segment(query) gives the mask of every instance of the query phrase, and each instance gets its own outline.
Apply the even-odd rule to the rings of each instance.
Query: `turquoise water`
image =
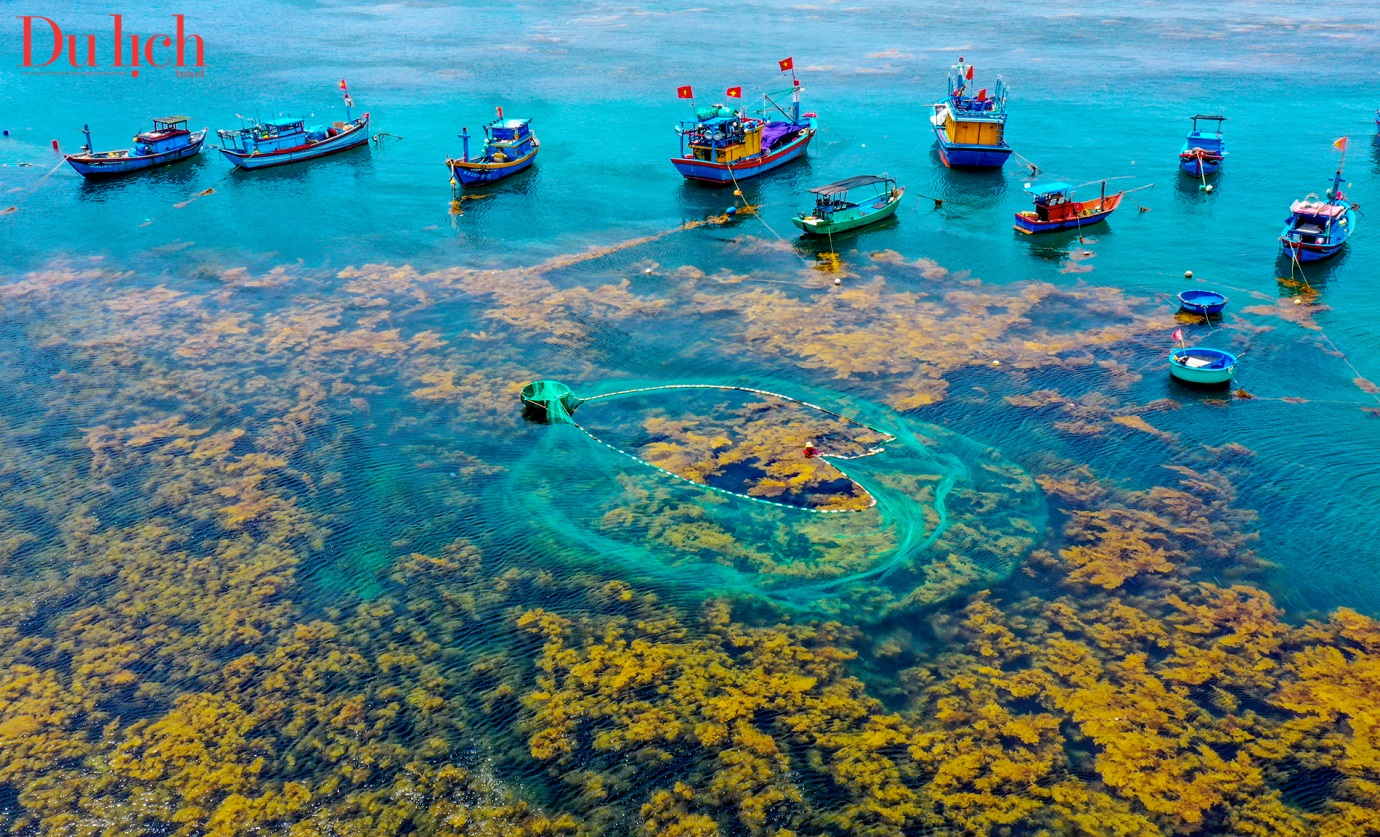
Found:
[[[293,508],[259,518],[257,540],[292,552],[254,624],[271,637],[290,619],[333,618],[363,602],[389,602],[418,619],[438,602],[467,601],[473,621],[449,623],[432,641],[522,669],[535,650],[482,604],[500,572],[530,572],[535,580],[502,582],[511,607],[590,608],[576,588],[627,579],[690,611],[716,590],[739,596],[737,613],[822,613],[883,632],[989,586],[1009,595],[1045,593],[1019,566],[1037,546],[1058,551],[1062,516],[1033,500],[1033,479],[1085,463],[1099,480],[1131,490],[1175,483],[1181,467],[1230,479],[1230,505],[1259,515],[1230,519],[1223,530],[1250,531],[1269,568],[1204,551],[1188,558],[1209,581],[1250,577],[1296,621],[1340,607],[1380,614],[1380,559],[1371,536],[1380,486],[1380,338],[1374,219],[1364,214],[1345,254],[1288,282],[1274,242],[1292,200],[1325,189],[1338,160],[1332,141],[1349,134],[1348,193],[1365,214],[1380,193],[1380,145],[1374,140],[1380,12],[1361,4],[1272,12],[1255,3],[1067,3],[971,7],[926,3],[741,3],[730,11],[677,2],[567,3],[474,8],[427,3],[185,3],[177,9],[208,43],[205,78],[22,75],[16,25],[7,24],[0,76],[0,204],[0,318],[5,490],[14,509],[0,527],[36,537],[1,555],[0,574],[25,581],[7,596],[5,618],[54,630],[119,586],[105,566],[52,552],[92,514],[105,524],[178,519],[177,549],[222,549],[225,512],[196,504],[281,495]],[[659,514],[702,515],[684,495],[633,497],[646,474],[518,416],[516,386],[549,376],[583,393],[619,389],[628,381],[759,386],[843,411],[943,429],[936,478],[977,471],[944,511],[961,523],[932,550],[937,498],[923,494],[911,535],[933,555],[990,550],[1000,571],[942,582],[921,572],[824,596],[773,598],[751,573],[792,556],[791,517],[756,517],[728,583],[696,576],[649,535]],[[240,174],[211,151],[191,163],[111,183],[85,183],[48,148],[75,150],[88,123],[98,148],[119,147],[154,117],[177,111],[212,129],[238,126],[237,114],[343,118],[338,79],[389,137],[372,148],[281,170]],[[822,128],[806,161],[745,185],[743,199],[759,209],[726,225],[694,225],[734,202],[732,191],[685,184],[670,166],[684,83],[708,100],[723,88],[780,89],[775,61],[791,54]],[[934,152],[927,111],[959,54],[1012,87],[1007,137],[1020,156],[999,175],[947,172]],[[908,189],[897,219],[835,243],[843,271],[819,270],[821,244],[797,241],[789,221],[813,184],[884,171]],[[453,209],[444,160],[499,107],[532,120],[543,147],[534,170]],[[1026,206],[1024,160],[1057,179],[1137,189],[1108,223],[1083,235],[1019,236],[1010,215]],[[210,477],[133,441],[107,446],[114,464],[102,471],[98,427],[118,435],[173,416],[209,434],[239,431],[285,465],[229,466]],[[511,744],[518,706],[497,700],[455,724],[486,744],[496,774],[544,804],[588,814]],[[1184,389],[1168,379],[1163,359],[1174,329],[1243,355],[1236,383],[1251,399]],[[1190,114],[1223,111],[1230,155],[1210,195],[1175,167]],[[494,577],[437,583],[407,556],[441,554],[460,537],[485,553]],[[1229,293],[1228,316],[1212,326],[1174,320],[1173,294],[1197,283]],[[69,31],[106,32],[107,10],[59,1],[41,10]],[[127,718],[155,717],[188,682],[129,695]],[[897,671],[857,664],[880,695],[900,688]],[[216,660],[256,647],[246,631],[215,649]],[[126,28],[150,31],[165,16],[126,12]],[[448,677],[478,664],[466,655],[435,664]],[[630,479],[629,497],[580,498]],[[0,774],[0,815],[13,816],[7,776]],[[1063,344],[1058,363],[1037,359],[1049,341]],[[1156,433],[1114,421],[1137,415]],[[858,540],[881,555],[895,544]],[[639,523],[609,532],[622,513]],[[635,790],[614,797],[636,810]]]

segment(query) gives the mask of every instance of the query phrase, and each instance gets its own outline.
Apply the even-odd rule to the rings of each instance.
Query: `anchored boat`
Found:
[[[1177,296],[1181,309],[1187,312],[1207,317],[1217,316],[1221,314],[1228,302],[1228,298],[1224,295],[1213,291],[1198,289],[1193,289],[1180,292]]]
[[[1284,253],[1297,262],[1315,261],[1333,257],[1339,252],[1356,226],[1355,205],[1349,204],[1342,190],[1342,168],[1338,168],[1332,185],[1326,192],[1326,201],[1309,200],[1293,201],[1284,230],[1279,237]]]
[[[1204,347],[1181,347],[1171,350],[1169,357],[1169,367],[1171,375],[1175,378],[1189,383],[1205,385],[1218,385],[1230,383],[1238,357],[1228,352]]]
[[[133,147],[114,151],[94,151],[89,126],[82,127],[87,143],[78,154],[64,155],[67,162],[78,172],[87,178],[102,178],[130,173],[181,161],[194,157],[201,149],[208,129],[190,132],[188,116],[171,116],[153,120],[153,130],[135,135]]]
[[[1221,124],[1226,118],[1220,115],[1200,115],[1192,116],[1192,128],[1179,155],[1181,169],[1185,172],[1199,178],[1219,171],[1226,153]],[[1199,120],[1213,124],[1203,129],[1199,129]]]
[[[1004,81],[999,77],[990,94],[986,87],[974,90],[974,68],[961,57],[948,78],[949,91],[946,100],[935,104],[931,120],[941,158],[946,167],[982,169],[1002,167],[1013,150],[1005,141],[1007,89]]]
[[[792,70],[792,88],[764,94],[762,107],[757,116],[749,116],[745,107],[737,111],[723,104],[697,108],[694,120],[683,121],[675,128],[681,139],[681,154],[670,162],[685,179],[718,184],[726,184],[757,176],[804,156],[816,130],[815,113],[801,113],[800,101],[803,90],[793,72],[793,66],[788,59],[781,62],[782,70]],[[678,92],[681,98],[694,99],[691,87],[681,87]],[[776,101],[787,93],[791,96],[789,107],[783,107]],[[730,93],[741,94],[741,88],[730,88]]]
[[[1118,207],[1126,191],[1120,191],[1110,196],[1106,195],[1106,180],[1101,182],[1101,194],[1098,199],[1082,202],[1073,200],[1075,188],[1066,183],[1052,182],[1032,184],[1025,184],[1025,191],[1034,197],[1035,207],[1033,211],[1023,211],[1015,214],[1015,229],[1026,234],[1042,233],[1070,229],[1078,229],[1102,221]]]
[[[792,218],[792,222],[807,235],[832,235],[875,223],[893,215],[902,199],[905,190],[896,184],[895,180],[885,175],[862,175],[808,190],[816,196],[815,208],[809,213],[802,213]]]
[[[366,113],[360,117],[344,121],[336,121],[329,127],[305,127],[302,118],[281,118],[260,122],[255,120],[249,126],[235,130],[217,130],[222,143],[220,152],[237,167],[252,170],[305,161],[355,148],[368,143],[370,115]]]
[[[446,159],[446,165],[451,170],[452,184],[468,186],[493,182],[525,170],[532,165],[540,147],[538,139],[530,130],[530,119],[522,118],[505,119],[500,106],[496,119],[484,126],[485,141],[482,155],[472,159],[469,155],[469,143],[471,136],[465,127],[459,136],[463,144],[462,157]]]

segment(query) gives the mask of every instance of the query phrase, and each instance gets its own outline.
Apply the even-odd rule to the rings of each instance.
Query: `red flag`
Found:
[[[1333,143],[1334,147],[1344,152],[1347,151],[1348,137],[1342,137]]]
[[[496,107],[497,116],[500,120],[504,117],[503,110],[501,106]]]
[[[780,71],[793,71],[794,67],[792,57],[788,57],[779,61]]]
[[[685,99],[693,99],[694,97],[692,87],[687,85],[688,86],[682,86],[677,88],[677,92],[678,98]]]
[[[976,97],[977,101],[982,102],[986,100],[987,96],[987,92],[986,88],[984,88],[979,90]]]
[[[340,89],[345,90],[347,89],[346,80],[342,79],[339,84]]]
[[[966,80],[974,80],[974,67],[970,65],[966,71]]]
[[[1172,339],[1178,342],[1182,342],[1184,338],[1183,335],[1182,329],[1176,329],[1172,334]]]
[[[738,86],[727,88],[726,95],[731,98],[741,99],[742,95],[742,88]]]

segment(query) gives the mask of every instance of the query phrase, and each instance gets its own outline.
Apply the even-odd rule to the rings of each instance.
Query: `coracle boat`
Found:
[[[79,154],[65,155],[66,161],[85,178],[103,178],[140,171],[189,159],[200,152],[208,129],[190,132],[188,116],[171,116],[153,120],[153,130],[136,135],[133,140],[135,144],[132,148],[110,151],[94,151],[89,126],[82,128],[87,142]]]
[[[782,70],[792,70],[792,88],[764,94],[762,107],[758,116],[749,116],[745,107],[737,111],[723,104],[697,108],[694,121],[684,121],[675,128],[681,139],[681,153],[670,162],[685,179],[718,184],[728,184],[757,176],[805,156],[809,143],[817,131],[814,113],[801,114],[800,99],[803,89],[794,74],[791,59],[780,62]],[[693,89],[687,86],[678,89],[679,97],[693,100]],[[784,109],[774,99],[791,93],[790,107]],[[741,97],[741,88],[729,88],[730,97]],[[773,113],[783,118],[771,119]]]
[[[1236,356],[1221,350],[1202,347],[1181,347],[1171,350],[1169,357],[1169,367],[1172,377],[1185,382],[1203,385],[1218,385],[1230,383],[1237,360]]]
[[[960,57],[958,64],[954,65],[948,81],[949,91],[945,101],[934,104],[931,121],[941,159],[946,167],[980,169],[1001,168],[1012,153],[1012,149],[1005,141],[1007,87],[999,77],[990,95],[986,87],[973,91],[974,68]]]
[[[369,137],[370,114],[366,113],[360,117],[334,123],[331,127],[305,127],[302,118],[280,118],[261,122],[255,121],[245,128],[216,131],[222,142],[220,152],[237,167],[252,170],[300,162],[333,154],[367,144]]]
[[[1192,116],[1192,129],[1188,134],[1179,156],[1181,170],[1198,178],[1219,172],[1226,152],[1221,126],[1226,117],[1219,115],[1200,115]],[[1198,124],[1199,120],[1215,123],[1213,127],[1201,131]]]
[[[1220,315],[1229,301],[1226,296],[1216,292],[1198,289],[1192,289],[1182,292],[1177,295],[1182,310],[1195,314],[1208,317]]]
[[[1293,201],[1284,230],[1279,237],[1284,253],[1294,260],[1300,262],[1315,261],[1333,257],[1340,251],[1356,227],[1355,207],[1349,204],[1342,190],[1342,170],[1339,166],[1331,187],[1326,191],[1326,201],[1309,200]]]
[[[1073,200],[1074,187],[1064,183],[1054,182],[1026,184],[1024,191],[1034,197],[1035,210],[1015,213],[1016,230],[1028,234],[1051,232],[1069,229],[1078,229],[1102,221],[1118,207],[1124,195],[1124,191],[1108,196],[1106,192],[1106,181],[1102,181],[1101,196],[1096,200],[1081,202]]]
[[[895,180],[885,175],[862,175],[808,190],[817,197],[815,206],[809,214],[802,213],[792,218],[792,222],[807,235],[831,235],[855,229],[877,222],[893,215],[902,199],[905,190],[896,184]],[[856,190],[866,190],[864,197],[857,197],[852,194]]]
[[[446,159],[446,165],[451,170],[452,184],[467,186],[490,183],[518,173],[532,166],[540,147],[538,139],[530,130],[530,119],[521,118],[505,119],[502,108],[498,108],[496,119],[484,126],[485,139],[483,155],[471,159],[469,155],[469,143],[471,136],[465,127],[459,135],[463,142],[462,157]]]

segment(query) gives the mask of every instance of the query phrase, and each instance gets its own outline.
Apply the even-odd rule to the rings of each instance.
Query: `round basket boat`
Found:
[[[1189,383],[1203,385],[1223,385],[1231,381],[1237,360],[1236,355],[1220,350],[1202,347],[1190,347],[1173,349],[1169,355],[1169,369],[1172,376],[1177,379]]]
[[[1198,289],[1192,289],[1179,293],[1177,297],[1183,310],[1188,312],[1205,316],[1216,316],[1221,314],[1228,301],[1227,297],[1219,293],[1211,291]]]

